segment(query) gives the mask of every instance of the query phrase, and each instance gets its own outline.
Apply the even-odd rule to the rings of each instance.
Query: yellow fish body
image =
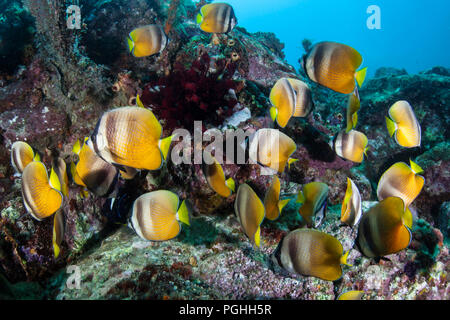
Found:
[[[201,30],[208,33],[227,33],[233,30],[237,23],[237,19],[234,12],[233,7],[228,4],[224,3],[210,3],[212,4],[207,4],[201,7],[200,12],[197,16],[197,22],[199,25]]]
[[[85,187],[96,195],[101,197],[110,195],[113,192],[117,182],[118,176],[118,169],[98,156],[94,151],[91,140],[86,139],[82,146],[78,151],[77,147],[74,147],[73,151],[78,154],[79,159],[72,173],[73,178],[75,183]]]
[[[409,166],[403,162],[394,163],[380,178],[377,188],[377,192],[378,200],[380,201],[392,196],[401,198],[405,205],[405,211],[419,194],[425,183],[425,178],[418,174],[422,172],[422,170],[418,165],[411,161],[411,166]]]
[[[254,161],[279,172],[280,173],[284,172],[285,167],[287,163],[291,163],[297,159],[291,159],[290,156],[296,151],[297,147],[293,140],[285,134],[275,129],[260,129],[251,137],[249,147],[249,158]]]
[[[357,83],[362,87],[366,74],[366,68],[356,71],[362,63],[362,57],[356,50],[349,46],[334,42],[320,42],[312,47],[312,48],[304,57],[302,63],[304,69],[307,75],[311,80],[337,92],[348,94],[354,91]]]
[[[389,110],[389,117],[386,117],[386,122],[387,126],[390,136],[393,136],[395,133],[395,139],[398,144],[404,147],[411,148],[420,146],[421,142],[421,128],[419,123],[410,104],[406,101],[397,101]]]
[[[311,229],[302,228],[293,231],[287,234],[280,242],[277,248],[272,255],[272,260],[281,267],[292,274],[298,274],[306,276],[311,276],[328,281],[335,281],[342,277],[342,264],[348,265],[347,260],[348,252],[344,254],[342,244],[334,237],[325,233]]]
[[[362,218],[359,224],[356,242],[359,249],[366,257],[373,258],[377,258],[396,253],[408,247],[412,238],[412,234],[410,230],[405,224],[403,219],[405,210],[403,200],[397,197],[387,197],[369,210]]]
[[[50,179],[49,179],[45,165],[41,162],[33,161],[25,167],[22,176],[22,194],[25,206],[27,210],[35,219],[40,220],[50,216],[54,213],[61,207],[63,200],[63,196],[60,191],[60,184],[57,175],[52,168]]]
[[[154,115],[150,110],[138,107],[121,107],[103,114],[99,121],[92,137],[93,147],[97,154],[106,161],[119,167],[124,166],[134,168],[140,170],[155,170],[160,169],[167,155],[170,145],[172,137],[161,139],[162,131],[162,127]]]
[[[302,205],[299,209],[299,213],[306,222],[309,227],[313,226],[316,228],[320,226],[324,219],[326,214],[326,210],[328,193],[328,188],[327,184],[319,182],[312,182],[303,186],[302,191],[300,191],[298,197],[297,202],[302,203]]]
[[[345,223],[351,227],[357,225],[362,215],[361,200],[361,196],[359,191],[355,183],[349,178],[347,178],[347,187],[345,196],[342,204],[341,211],[341,222]]]
[[[225,180],[225,175],[222,167],[215,157],[214,157],[208,152],[204,150],[204,160],[202,165],[202,169],[206,179],[210,187],[217,193],[223,197],[229,197],[235,189],[235,184],[232,178]]]
[[[235,213],[242,227],[244,232],[251,242],[258,247],[260,246],[260,226],[264,219],[265,214],[265,210],[264,206],[262,202],[256,194],[251,187],[246,184],[241,184],[238,189],[234,205]]]
[[[347,123],[346,132],[347,133],[351,130],[356,127],[358,120],[358,116],[357,112],[359,111],[360,107],[360,101],[358,92],[355,88],[355,90],[351,95],[350,93],[346,114],[346,119]]]
[[[26,166],[34,160],[36,161],[40,161],[39,154],[35,153],[31,146],[25,142],[21,141],[16,141],[18,142],[13,143],[11,147],[11,163],[13,167],[17,173],[22,173]]]
[[[163,51],[167,44],[168,39],[162,27],[153,23],[152,25],[149,25],[137,28],[130,32],[127,41],[128,41],[129,51],[136,57],[144,57],[153,55]]]
[[[180,233],[181,229],[180,221],[189,225],[189,213],[184,200],[179,206],[179,198],[175,193],[165,190],[159,190],[144,194],[137,198],[133,204],[130,225],[142,239],[153,241],[165,241],[174,238]]]
[[[342,158],[356,163],[360,163],[364,160],[364,155],[368,149],[368,140],[364,133],[354,130],[350,130],[347,134],[344,129],[338,133],[334,141],[334,149],[337,155]]]

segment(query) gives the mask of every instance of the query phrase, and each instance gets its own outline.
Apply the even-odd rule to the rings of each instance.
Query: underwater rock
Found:
[[[29,63],[34,52],[33,45],[33,36],[35,31],[33,18],[30,14],[23,6],[20,0],[0,0],[0,79],[3,79],[7,75],[12,75],[16,70],[19,65],[25,65]]]
[[[378,69],[377,69],[375,73],[375,78],[387,77],[392,76],[397,76],[406,75],[408,74],[406,70],[404,69],[400,69],[389,67],[382,67]]]

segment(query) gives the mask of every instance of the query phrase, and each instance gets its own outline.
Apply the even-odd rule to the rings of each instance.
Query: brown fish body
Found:
[[[359,224],[356,242],[359,249],[366,257],[373,258],[377,258],[396,253],[408,247],[412,237],[411,231],[405,225],[403,220],[404,212],[404,204],[401,198],[394,197],[388,197],[380,202],[363,215]]]
[[[334,281],[338,279],[342,276],[342,270],[341,266],[343,254],[343,248],[340,242],[335,238],[325,233],[311,229],[297,229],[285,236],[274,253],[273,258],[279,265],[290,273],[316,277],[328,281]]]
[[[111,194],[117,182],[118,176],[118,169],[105,161],[96,154],[91,146],[91,142],[89,139],[83,146],[79,154],[79,160],[76,166],[76,171],[78,176],[89,190],[98,196],[107,196]]]

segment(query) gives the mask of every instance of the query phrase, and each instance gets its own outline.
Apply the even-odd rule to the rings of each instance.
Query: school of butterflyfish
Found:
[[[92,135],[76,142],[73,147],[73,159],[68,167],[61,158],[54,159],[49,173],[38,152],[25,142],[15,142],[11,148],[11,164],[22,179],[22,195],[25,208],[34,219],[41,220],[54,216],[53,243],[55,257],[58,257],[64,236],[64,217],[63,204],[69,193],[68,170],[73,182],[81,188],[81,198],[91,194],[102,197],[115,197],[118,179],[132,179],[141,170],[159,170],[166,161],[173,136],[162,138],[163,128],[153,112],[145,108],[137,95],[137,106],[121,107],[105,112],[100,118]],[[363,214],[360,194],[356,182],[348,178],[341,210],[340,222],[357,231],[355,246],[364,256],[378,260],[407,248],[411,240],[412,215],[409,208],[424,186],[423,170],[411,159],[409,165],[402,162],[393,164],[380,178],[377,189],[378,203]],[[279,129],[261,128],[254,133],[247,143],[250,161],[273,171],[272,180],[262,201],[249,184],[243,183],[236,187],[234,179],[226,176],[221,164],[210,152],[203,151],[202,171],[209,187],[225,199],[235,193],[234,210],[243,232],[255,248],[261,247],[261,225],[265,218],[276,221],[291,198],[282,198],[280,175],[298,159],[291,158],[297,148],[295,141]],[[290,273],[333,281],[340,279],[351,248],[345,251],[338,239],[317,229],[326,218],[328,190],[327,184],[322,182],[304,184],[295,201],[300,204],[299,213],[306,226],[287,233],[271,256],[273,262]],[[361,164],[368,149],[368,140],[365,134],[356,130],[360,101],[358,89],[364,82],[367,68],[359,69],[363,61],[362,56],[350,46],[333,42],[319,42],[302,59],[303,69],[310,80],[334,91],[348,95],[346,126],[329,143],[339,158]],[[164,241],[175,238],[182,231],[182,227],[190,225],[190,213],[185,201],[169,190],[159,190],[143,194],[134,201],[129,212],[129,225],[143,240]],[[280,78],[270,91],[270,107],[267,112],[280,129],[286,127],[292,117],[307,117],[314,107],[311,91],[305,82],[292,78]],[[411,105],[406,101],[398,101],[390,107],[386,119],[388,132],[400,146],[410,148],[420,146],[421,129]],[[130,53],[137,58],[155,55],[163,51],[169,40],[161,26],[153,24],[134,29],[127,37]],[[211,3],[203,6],[196,19],[201,31],[217,34],[230,32],[238,23],[233,8],[225,3]],[[348,291],[339,296],[339,300],[361,299],[362,291]]]

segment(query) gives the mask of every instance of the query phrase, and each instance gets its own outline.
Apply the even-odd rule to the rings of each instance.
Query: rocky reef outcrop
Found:
[[[250,33],[240,26],[227,35],[211,36],[200,31],[194,20],[198,7],[190,1],[97,1],[84,8],[82,30],[66,30],[64,1],[50,0],[39,6],[33,1],[24,1],[29,15],[39,17],[33,26],[37,31],[31,56],[0,84],[0,257],[1,285],[8,288],[7,298],[21,298],[25,291],[37,298],[71,299],[142,298],[169,299],[229,299],[268,298],[331,299],[344,290],[365,290],[367,299],[449,299],[448,262],[449,142],[450,76],[446,68],[438,67],[419,74],[408,74],[400,70],[382,69],[360,89],[361,107],[357,129],[368,135],[370,148],[367,159],[360,165],[338,158],[329,145],[331,138],[344,127],[347,96],[332,92],[307,80],[283,59],[283,44],[271,33]],[[173,104],[197,100],[198,109],[187,109],[182,112],[214,112],[214,117],[203,117],[204,130],[216,127],[255,131],[260,128],[274,126],[268,113],[270,88],[281,77],[300,77],[311,87],[315,108],[307,119],[292,119],[283,131],[295,140],[298,148],[292,157],[299,159],[281,177],[283,195],[294,197],[304,183],[319,181],[329,184],[329,212],[321,230],[336,236],[347,250],[352,247],[355,235],[350,228],[339,226],[340,203],[344,197],[347,177],[352,178],[358,186],[367,209],[371,202],[376,200],[376,186],[381,175],[393,162],[414,160],[424,169],[425,187],[413,205],[417,213],[412,244],[408,249],[389,257],[391,261],[377,263],[352,250],[349,259],[355,267],[344,267],[344,276],[337,284],[306,277],[291,278],[278,273],[271,264],[269,256],[284,234],[303,225],[295,201],[291,201],[278,221],[262,223],[262,250],[254,250],[242,232],[233,211],[234,196],[222,198],[209,188],[199,165],[175,165],[169,161],[161,170],[142,174],[126,186],[138,194],[158,189],[169,189],[191,202],[194,212],[192,225],[184,228],[176,239],[161,243],[143,242],[131,229],[111,222],[105,214],[107,200],[90,195],[86,198],[80,197],[80,188],[72,184],[64,206],[66,228],[60,258],[54,259],[52,245],[52,218],[39,222],[26,213],[21,196],[21,179],[15,175],[10,163],[10,146],[16,140],[26,141],[43,155],[43,161],[49,167],[53,156],[63,157],[68,166],[74,158],[71,149],[76,140],[90,135],[102,113],[116,107],[136,104],[136,95],[140,94],[162,121],[165,136],[184,124]],[[398,100],[409,100],[422,127],[422,144],[417,149],[400,148],[387,133],[384,117],[390,106]],[[171,40],[161,55],[138,60],[128,53],[125,38],[134,27],[150,23],[162,24]],[[237,184],[249,182],[262,199],[271,177],[262,175],[260,166],[225,164],[224,169],[226,177],[233,177]],[[173,98],[170,106],[145,93],[146,88],[159,86],[183,88],[163,93]],[[65,271],[68,265],[76,265],[82,270],[80,291],[71,289],[66,285],[69,274]],[[188,80],[192,72],[199,72],[193,81]],[[211,84],[218,86],[211,96]],[[182,76],[174,78],[176,70]]]

